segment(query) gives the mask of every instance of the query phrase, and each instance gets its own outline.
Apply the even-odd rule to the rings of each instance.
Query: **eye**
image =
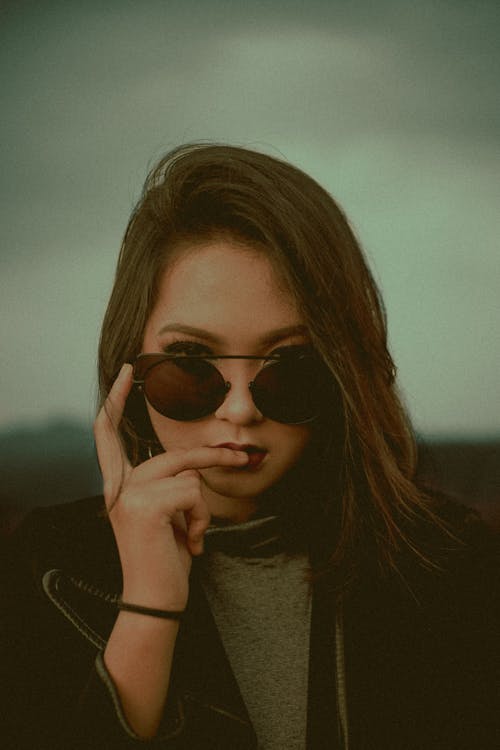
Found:
[[[176,340],[166,345],[163,349],[165,353],[172,354],[204,355],[208,355],[211,354],[211,350],[205,345],[199,342],[186,340]]]
[[[305,354],[311,355],[313,352],[312,346],[309,344],[303,343],[305,344],[296,344],[279,347],[271,352],[272,357],[278,356],[281,358],[296,357]]]

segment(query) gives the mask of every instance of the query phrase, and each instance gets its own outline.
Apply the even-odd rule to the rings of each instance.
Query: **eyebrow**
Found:
[[[224,343],[224,340],[209,331],[188,325],[177,323],[171,323],[162,327],[158,333],[160,335],[169,332],[174,332],[183,333],[205,340],[214,344],[220,345]],[[306,325],[298,324],[300,325],[289,326],[276,329],[267,333],[257,341],[257,345],[265,346],[273,344],[283,339],[293,335],[307,335],[308,331]]]

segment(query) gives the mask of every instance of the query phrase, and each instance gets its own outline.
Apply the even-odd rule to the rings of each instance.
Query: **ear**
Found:
[[[164,450],[153,428],[146,405],[144,394],[135,384],[129,394],[124,411],[123,420],[123,429],[122,433],[128,457],[135,464],[141,463],[155,455],[161,454]]]

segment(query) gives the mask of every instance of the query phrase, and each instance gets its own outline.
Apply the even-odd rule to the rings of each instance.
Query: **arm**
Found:
[[[203,535],[209,523],[209,512],[201,491],[200,469],[218,465],[242,465],[248,458],[247,454],[223,448],[202,448],[172,451],[155,457],[136,467],[131,467],[121,445],[118,429],[132,381],[130,365],[124,365],[95,424],[95,437],[104,483],[104,494],[119,552],[123,575],[123,601],[157,609],[184,611],[188,596],[188,581],[192,555],[202,553]],[[104,664],[116,688],[127,720],[139,737],[150,738],[157,734],[167,696],[173,655],[179,622],[160,619],[138,613],[120,612],[104,652]]]

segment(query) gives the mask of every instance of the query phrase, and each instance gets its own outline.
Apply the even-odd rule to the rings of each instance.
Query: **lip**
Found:
[[[255,445],[249,444],[240,444],[228,442],[219,444],[212,447],[225,447],[230,449],[235,450],[243,451],[249,454],[255,454],[259,453],[262,454],[267,453],[267,449]]]
[[[251,471],[257,469],[266,457],[268,452],[267,449],[254,445],[250,444],[222,443],[212,447],[225,447],[234,450],[238,450],[246,452],[248,456],[248,463],[242,467],[238,467],[237,471],[242,472]]]

